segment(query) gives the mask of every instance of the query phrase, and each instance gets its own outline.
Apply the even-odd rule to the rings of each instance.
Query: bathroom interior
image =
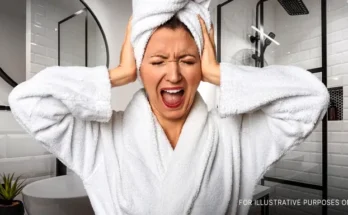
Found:
[[[301,144],[287,153],[283,158],[273,165],[260,181],[255,189],[254,200],[278,199],[283,200],[297,200],[335,199],[341,202],[337,205],[310,205],[271,205],[253,204],[248,214],[295,215],[348,215],[348,186],[348,0],[213,0],[210,7],[211,16],[214,24],[217,56],[218,60],[244,66],[264,67],[274,65],[292,65],[301,67],[311,72],[326,85],[330,93],[330,105],[326,116],[309,137]],[[25,215],[49,215],[94,214],[86,193],[79,178],[24,131],[12,116],[8,101],[8,95],[16,85],[29,79],[45,68],[51,66],[86,66],[90,67],[102,65],[112,68],[118,65],[119,55],[127,22],[131,13],[131,1],[117,0],[3,0],[0,5],[0,174],[12,174],[16,177],[20,176],[20,181],[25,180],[25,187],[16,199],[24,202]],[[116,110],[124,110],[133,95],[140,87],[138,81],[128,85],[112,89],[112,107]],[[210,110],[216,107],[219,94],[218,87],[202,82],[199,89]],[[0,177],[0,185],[4,183]]]

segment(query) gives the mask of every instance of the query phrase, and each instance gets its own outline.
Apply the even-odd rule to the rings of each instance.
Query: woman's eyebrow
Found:
[[[179,56],[181,58],[187,57],[191,57],[196,58],[196,56],[192,54],[191,54],[186,53]]]
[[[160,57],[166,59],[169,57],[161,54],[155,54],[149,57],[152,57],[150,58],[155,57]]]

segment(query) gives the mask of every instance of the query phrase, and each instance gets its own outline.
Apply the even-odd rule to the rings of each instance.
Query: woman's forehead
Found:
[[[197,52],[198,52],[198,48],[196,44],[194,39],[192,37],[189,32],[182,28],[178,28],[174,30],[166,28],[161,28],[156,31],[153,34],[150,38],[146,49],[147,52],[151,52],[151,54],[159,54],[164,52],[173,51],[183,53],[191,54]]]

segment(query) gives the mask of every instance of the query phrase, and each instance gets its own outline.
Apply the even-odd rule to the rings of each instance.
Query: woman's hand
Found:
[[[122,49],[120,55],[120,61],[119,66],[109,71],[109,75],[112,87],[125,85],[127,84],[135,81],[137,77],[137,71],[133,48],[132,46],[130,36],[131,38],[131,21],[132,17],[131,16],[128,22],[128,23],[124,41],[122,47]]]
[[[201,57],[202,75],[202,81],[208,82],[213,84],[216,85],[220,85],[220,66],[216,58],[215,50],[214,35],[214,30],[212,26],[210,33],[208,31],[205,24],[204,20],[198,15],[202,30],[204,42],[203,52]]]

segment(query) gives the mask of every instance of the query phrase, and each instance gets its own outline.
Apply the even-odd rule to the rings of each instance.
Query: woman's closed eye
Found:
[[[164,63],[164,61],[152,61],[154,62],[150,62],[150,64],[156,66],[165,64]]]
[[[192,65],[196,63],[195,61],[189,60],[182,60],[181,62],[188,65]]]

